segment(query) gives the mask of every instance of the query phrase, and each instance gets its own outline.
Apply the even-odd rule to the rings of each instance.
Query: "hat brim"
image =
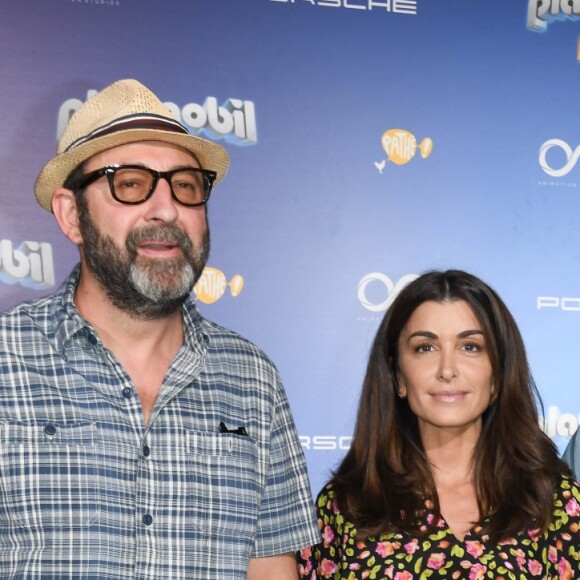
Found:
[[[143,141],[158,141],[178,146],[193,153],[203,168],[217,172],[216,185],[224,178],[229,166],[229,156],[225,148],[218,144],[189,134],[184,134],[156,129],[127,129],[90,140],[58,155],[46,164],[40,173],[36,181],[34,191],[39,204],[48,211],[52,213],[52,197],[56,189],[63,186],[69,175],[81,164],[98,153],[125,144]]]

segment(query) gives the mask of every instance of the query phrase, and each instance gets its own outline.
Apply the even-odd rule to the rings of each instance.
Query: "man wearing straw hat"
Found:
[[[225,176],[230,158],[220,145],[188,134],[153,93],[136,80],[122,80],[97,93],[72,116],[60,140],[57,156],[44,166],[34,188],[39,203],[54,216],[65,236],[80,248],[80,263],[55,295],[18,306],[0,315],[0,578],[110,578],[227,580],[247,578],[284,580],[297,577],[293,551],[318,541],[305,463],[282,384],[275,368],[261,350],[236,334],[202,318],[189,295],[206,262],[209,250],[206,205],[213,187]]]

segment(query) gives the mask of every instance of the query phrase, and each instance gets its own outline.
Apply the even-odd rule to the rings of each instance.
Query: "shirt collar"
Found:
[[[57,351],[63,351],[68,343],[76,336],[81,334],[87,337],[91,343],[101,342],[99,336],[93,328],[79,313],[74,303],[74,296],[80,274],[80,264],[77,264],[70,274],[64,281],[59,289],[54,295],[52,306],[51,315],[56,330],[55,337]],[[186,345],[198,356],[203,356],[207,350],[208,334],[205,327],[206,323],[196,306],[194,300],[190,295],[182,307],[183,324]]]

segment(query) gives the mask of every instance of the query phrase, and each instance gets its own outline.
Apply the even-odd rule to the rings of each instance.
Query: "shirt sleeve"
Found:
[[[336,574],[340,574],[340,568],[342,557],[341,530],[338,529],[338,520],[342,519],[336,504],[331,486],[327,485],[319,494],[316,501],[316,505],[318,518],[319,536],[316,544],[299,551],[297,555],[299,578],[303,580],[334,579]]]
[[[580,443],[578,440],[580,437],[580,429],[578,429],[571,439],[563,455],[562,459],[569,465],[573,472],[576,479],[580,481]]]
[[[273,416],[269,455],[269,466],[258,518],[256,539],[252,557],[265,557],[298,550],[317,541],[318,537],[314,508],[305,459],[283,386],[278,380]]]

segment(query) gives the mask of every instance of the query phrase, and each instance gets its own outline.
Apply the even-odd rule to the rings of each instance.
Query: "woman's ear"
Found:
[[[65,236],[74,244],[79,245],[82,243],[82,237],[79,226],[77,205],[74,193],[70,190],[65,188],[59,188],[53,193],[52,204],[52,211],[59,226]]]
[[[396,374],[396,383],[395,383],[398,396],[402,399],[406,398],[407,394],[407,389],[406,384],[404,378],[399,371]]]

